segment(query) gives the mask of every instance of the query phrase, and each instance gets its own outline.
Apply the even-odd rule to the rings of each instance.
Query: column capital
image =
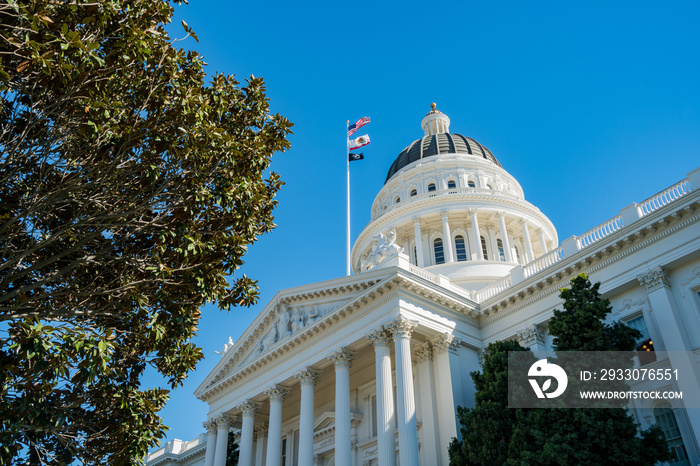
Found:
[[[425,361],[433,359],[432,352],[430,344],[427,343],[420,346],[415,350],[413,355],[412,362],[416,364],[419,364]]]
[[[516,337],[520,345],[524,347],[529,347],[535,344],[544,344],[544,335],[541,329],[536,325],[530,325],[523,330],[517,333]]]
[[[528,222],[526,218],[524,217],[522,217],[518,220],[521,225],[525,227],[526,226],[528,225]]]
[[[468,209],[468,212],[470,216],[473,216],[477,214],[477,209],[473,208],[469,208],[471,209]]]
[[[203,421],[203,426],[208,433],[211,433],[216,432],[217,428],[215,419],[211,419],[204,422]]]
[[[412,220],[415,226],[416,224],[420,225],[420,221],[421,221],[420,217],[416,217],[418,216],[414,217],[413,216]]]
[[[496,212],[496,218],[500,219],[505,218],[505,211],[501,210],[500,210]]]
[[[247,399],[237,406],[237,409],[241,410],[243,416],[254,416],[260,406],[260,404]]]
[[[254,436],[257,438],[263,438],[267,437],[268,433],[269,425],[267,422],[265,422],[258,424],[254,429]]]
[[[352,361],[358,355],[355,353],[347,350],[343,347],[342,347],[330,354],[327,358],[334,363],[335,368],[350,368]]]
[[[270,402],[282,402],[288,393],[288,389],[276,384],[271,387],[265,390],[264,394],[270,398]]]
[[[661,267],[657,266],[651,271],[645,274],[640,274],[637,278],[640,284],[646,287],[647,294],[662,288],[670,288],[670,284],[669,279],[665,271]]]
[[[392,332],[395,338],[409,338],[416,327],[417,326],[417,322],[409,320],[402,316],[400,316],[395,319],[387,326]]]
[[[453,335],[448,333],[444,333],[437,336],[433,338],[430,342],[432,346],[435,353],[438,354],[445,352],[449,350],[455,351],[461,343],[461,341]]]
[[[446,210],[442,210],[441,212],[440,210],[440,216],[444,219],[442,220],[446,220],[448,216],[448,211]]]
[[[226,414],[222,414],[213,419],[218,429],[231,427],[230,426],[232,422],[233,418],[232,417]]]
[[[383,326],[376,330],[369,333],[365,335],[365,338],[371,340],[375,348],[382,347],[390,347],[393,340],[393,335],[390,330],[389,330]]]
[[[316,382],[320,375],[320,373],[310,367],[306,367],[301,370],[294,373],[294,377],[297,378],[302,386],[307,385],[315,386]]]

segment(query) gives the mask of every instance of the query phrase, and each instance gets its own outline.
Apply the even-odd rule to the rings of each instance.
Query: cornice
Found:
[[[661,208],[629,226],[621,229],[582,251],[589,251],[587,255],[579,255],[580,251],[569,258],[563,260],[555,265],[529,277],[521,283],[498,294],[479,305],[483,315],[480,322],[482,327],[521,309],[552,294],[569,285],[571,278],[583,272],[591,274],[658,241],[663,238],[696,223],[700,218],[700,214],[695,213],[700,203],[694,200],[688,199],[687,205],[675,207],[671,213],[669,208]]]

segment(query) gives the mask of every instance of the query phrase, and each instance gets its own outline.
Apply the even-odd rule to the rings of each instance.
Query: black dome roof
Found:
[[[483,158],[492,162],[500,167],[502,167],[490,150],[483,146],[473,139],[457,134],[443,133],[426,136],[413,142],[400,153],[392,164],[388,172],[385,183],[395,174],[406,166],[420,159],[442,154],[449,154],[454,153],[467,154]]]

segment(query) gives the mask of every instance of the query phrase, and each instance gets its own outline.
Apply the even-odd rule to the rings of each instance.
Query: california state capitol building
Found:
[[[209,406],[201,436],[188,441],[174,440],[148,455],[148,466],[188,465],[224,466],[229,435],[239,444],[239,466],[387,466],[448,465],[448,443],[459,434],[456,406],[473,407],[475,389],[469,373],[479,369],[487,345],[498,340],[515,340],[534,350],[552,350],[548,322],[555,308],[561,308],[560,290],[581,272],[602,283],[600,291],[614,309],[611,317],[641,331],[640,347],[671,352],[651,363],[649,367],[680,369],[695,375],[692,381],[669,382],[685,392],[697,391],[700,378],[700,168],[686,167],[673,186],[657,186],[658,194],[619,209],[619,214],[579,235],[559,239],[554,223],[526,199],[523,188],[488,149],[473,138],[450,132],[450,118],[435,107],[420,121],[424,136],[405,147],[388,168],[386,180],[372,204],[371,219],[352,247],[350,276],[279,291],[236,342],[230,341],[216,366],[194,393]],[[700,465],[700,409],[684,409],[683,400],[632,400],[628,408],[642,429],[660,424],[674,456],[673,465]]]

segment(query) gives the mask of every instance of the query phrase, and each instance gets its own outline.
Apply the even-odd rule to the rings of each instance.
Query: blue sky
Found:
[[[250,248],[243,271],[260,282],[261,300],[255,307],[223,313],[214,306],[204,308],[196,341],[206,356],[161,413],[170,429],[167,439],[191,440],[201,432],[208,406],[191,395],[220,358],[213,352],[221,349],[230,335],[235,341],[277,290],[345,275],[345,123],[368,115],[373,121],[357,134],[369,134],[373,143],[364,148],[365,160],[352,163],[352,240],[367,224],[372,201],[384,182],[389,166],[401,150],[423,134],[419,123],[433,101],[451,120],[451,132],[472,137],[490,149],[505,168],[520,181],[527,199],[552,219],[561,239],[581,234],[617,214],[624,206],[643,200],[678,181],[700,164],[700,3],[696,1],[536,2],[281,2],[192,1],[177,8],[170,34],[174,37],[185,36],[179,22],[184,19],[199,34],[199,45],[190,39],[177,44],[201,52],[211,73],[235,74],[240,81],[252,74],[266,79],[271,108],[295,122],[291,151],[274,156],[273,167],[286,183],[278,196],[277,229]]]

